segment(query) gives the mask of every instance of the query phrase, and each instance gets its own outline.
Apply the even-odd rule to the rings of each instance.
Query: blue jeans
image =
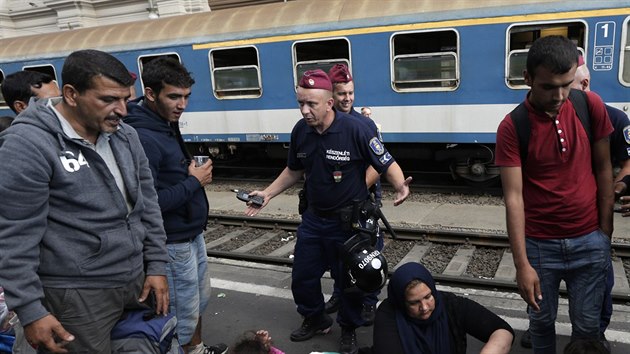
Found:
[[[612,315],[613,308],[612,295],[612,290],[614,286],[614,273],[611,259],[611,264],[609,265],[609,269],[607,273],[606,282],[606,288],[604,300],[602,310],[600,321],[600,332],[603,336],[610,322]]]
[[[341,289],[345,289],[349,284],[344,272],[340,249],[345,241],[353,235],[354,231],[343,231],[341,222],[337,220],[318,217],[308,210],[302,215],[302,222],[298,228],[292,272],[292,282],[291,287],[294,299],[299,313],[306,318],[323,315],[325,306],[321,288],[321,278],[326,270],[330,267],[332,276]],[[337,321],[340,325],[355,328],[361,326],[364,322],[360,316],[363,300],[363,293],[340,291],[341,298],[340,309],[337,315]]]
[[[540,308],[538,312],[529,309],[530,327],[533,348],[535,353],[556,353],[556,343],[555,322],[557,314],[560,281],[564,280],[566,284],[569,303],[569,314],[572,325],[572,340],[584,338],[599,340],[599,332],[600,318],[606,284],[606,277],[610,263],[610,238],[598,230],[582,236],[559,239],[546,239],[526,238],[526,249],[529,262],[538,274],[543,299],[539,304]]]
[[[184,345],[190,342],[200,317],[206,309],[210,297],[211,287],[207,259],[207,254],[203,235],[199,234],[192,242],[166,244],[170,260],[167,266],[167,275],[170,299],[169,311],[175,314],[177,318],[177,331],[180,343]]]

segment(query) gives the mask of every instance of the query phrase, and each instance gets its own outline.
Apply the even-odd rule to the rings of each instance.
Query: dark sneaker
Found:
[[[228,347],[226,344],[222,343],[217,343],[217,344],[209,346],[205,344],[204,345],[204,349],[203,354],[226,354],[228,351]]]
[[[370,304],[365,304],[364,302],[361,313],[361,318],[365,321],[363,325],[364,326],[372,326],[375,318],[375,306]]]
[[[325,311],[328,315],[332,313],[337,312],[340,306],[340,297],[337,295],[333,294],[329,300],[325,303]]]
[[[522,335],[520,342],[520,345],[524,348],[532,348],[531,335],[529,331],[529,329],[527,329]]]
[[[358,347],[356,335],[355,330],[347,327],[342,327],[342,331],[340,347],[340,354],[358,354],[359,349]]]
[[[318,334],[325,334],[329,332],[333,323],[333,320],[327,314],[323,313],[321,315],[309,318],[305,318],[300,328],[293,331],[290,336],[290,340],[296,342],[304,341],[309,339]]]

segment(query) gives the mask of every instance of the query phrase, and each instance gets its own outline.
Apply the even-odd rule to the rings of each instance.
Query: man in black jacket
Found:
[[[212,181],[212,164],[210,160],[201,166],[197,166],[186,149],[179,128],[179,120],[187,106],[194,80],[184,66],[175,59],[166,57],[159,57],[146,64],[142,73],[145,95],[128,103],[128,115],[124,120],[136,129],[149,161],[167,236],[167,248],[170,259],[167,269],[167,275],[171,302],[170,309],[178,319],[177,330],[180,342],[184,344],[185,351],[190,354],[205,353],[225,353],[227,349],[226,345],[206,346],[201,340],[201,316],[207,306],[210,295],[210,282],[203,231],[206,227],[208,211],[208,201],[203,187]]]

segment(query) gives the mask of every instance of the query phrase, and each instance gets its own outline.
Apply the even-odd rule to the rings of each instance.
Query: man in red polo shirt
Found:
[[[517,134],[511,115],[506,116],[498,128],[495,163],[500,166],[507,214],[507,228],[517,274],[517,283],[522,297],[529,304],[530,329],[534,353],[555,353],[555,325],[560,280],[564,280],[568,290],[573,339],[584,338],[599,339],[599,321],[605,286],[605,276],[609,266],[610,240],[613,231],[612,214],[614,199],[608,135],[613,131],[603,101],[594,92],[586,92],[586,98],[590,119],[591,140],[579,119],[573,104],[568,98],[577,67],[578,57],[576,46],[567,38],[560,36],[547,36],[535,41],[529,51],[524,78],[530,88],[525,103],[531,128],[527,152],[522,162]]]

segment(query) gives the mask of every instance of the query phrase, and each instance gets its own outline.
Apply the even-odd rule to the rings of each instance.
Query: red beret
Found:
[[[325,72],[320,69],[310,70],[306,71],[300,80],[298,86],[303,88],[310,89],[322,89],[332,91],[332,84],[329,77]]]
[[[578,65],[577,65],[578,67],[584,65],[585,63],[584,59],[582,55],[579,55],[578,60]]]
[[[345,64],[335,64],[329,71],[328,75],[330,78],[332,83],[336,84],[337,83],[347,83],[353,80],[348,68]]]

